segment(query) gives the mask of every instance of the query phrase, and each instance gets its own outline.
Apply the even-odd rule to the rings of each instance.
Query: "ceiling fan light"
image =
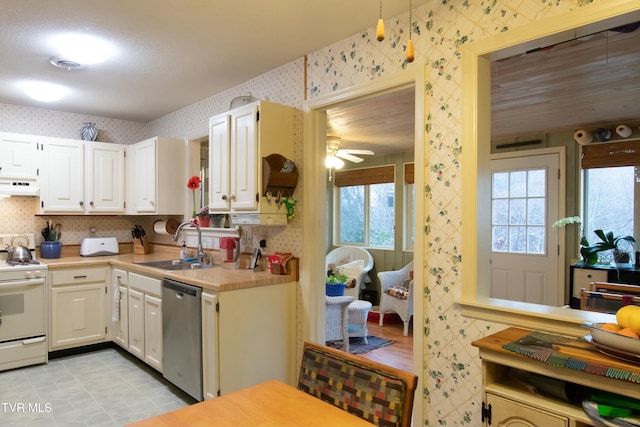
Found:
[[[325,166],[330,169],[339,169],[343,167],[344,165],[344,161],[337,157],[333,154],[329,154],[325,159]]]

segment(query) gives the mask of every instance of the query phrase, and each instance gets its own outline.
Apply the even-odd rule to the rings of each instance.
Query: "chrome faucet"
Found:
[[[198,239],[197,254],[197,258],[199,262],[204,262],[205,257],[206,255],[203,250],[202,243],[202,236],[200,227],[197,223],[191,222],[183,222],[178,226],[173,238],[174,241],[177,241],[180,232],[183,227],[188,226],[192,226],[197,229]]]

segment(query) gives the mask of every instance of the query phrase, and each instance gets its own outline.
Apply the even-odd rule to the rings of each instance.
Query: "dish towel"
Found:
[[[114,285],[113,295],[112,314],[112,321],[116,322],[120,320],[120,292],[119,288],[120,286],[120,282],[117,276]]]

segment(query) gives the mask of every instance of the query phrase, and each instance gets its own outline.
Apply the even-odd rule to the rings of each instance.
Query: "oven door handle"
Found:
[[[7,282],[0,282],[0,290],[9,289],[19,287],[31,286],[42,285],[44,284],[44,279],[38,279],[36,280],[32,279],[30,280],[19,280]]]

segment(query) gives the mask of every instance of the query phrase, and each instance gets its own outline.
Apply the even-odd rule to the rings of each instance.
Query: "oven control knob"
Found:
[[[26,271],[25,274],[25,278],[30,279],[34,278],[34,273],[31,271]]]
[[[34,275],[35,278],[42,278],[43,276],[43,275],[42,271],[38,270],[35,270]]]

